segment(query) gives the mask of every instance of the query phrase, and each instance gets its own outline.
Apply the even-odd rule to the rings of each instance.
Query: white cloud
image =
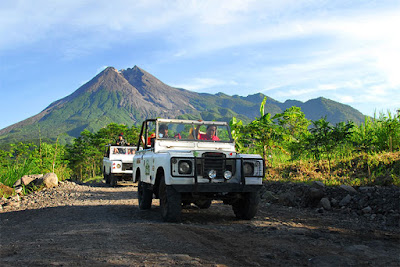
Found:
[[[279,1],[279,3],[260,1],[225,0],[221,1],[163,1],[159,0],[147,1],[130,1],[126,0],[108,1],[35,1],[19,0],[0,11],[0,36],[10,36],[1,40],[0,47],[11,46],[16,42],[34,42],[52,36],[61,36],[65,34],[72,38],[83,38],[90,43],[92,37],[94,43],[98,43],[99,35],[106,42],[117,42],[122,40],[113,40],[114,33],[123,32],[128,40],[137,34],[159,34],[161,38],[165,37],[179,47],[185,47],[191,53],[202,53],[232,47],[259,44],[282,39],[290,39],[313,35],[322,35],[345,39],[375,41],[371,36],[379,35],[387,42],[387,36],[398,36],[391,30],[394,25],[399,25],[399,20],[396,11],[369,15],[360,15],[348,16],[347,12],[342,15],[335,9],[327,11],[322,9],[320,1]],[[81,32],[89,33],[89,37],[81,36]]]
[[[352,1],[286,0],[282,1],[240,0],[208,0],[196,1],[176,0],[172,1],[156,0],[116,0],[112,1],[100,0],[75,1],[65,0],[51,1],[47,0],[6,0],[0,2],[0,55],[7,54],[8,50],[23,48],[32,49],[29,45],[33,44],[49,53],[57,53],[56,58],[71,60],[96,56],[98,51],[112,55],[114,47],[123,43],[139,49],[127,61],[132,62],[141,53],[140,48],[157,44],[152,58],[162,59],[163,66],[177,64],[188,66],[194,63],[215,70],[214,77],[180,81],[174,78],[177,87],[200,91],[218,87],[246,87],[253,91],[240,90],[242,95],[261,90],[281,99],[297,97],[303,100],[323,95],[348,103],[382,103],[400,100],[392,95],[399,95],[400,77],[398,73],[400,58],[400,38],[397,28],[400,23],[400,5],[394,1]],[[220,72],[221,64],[233,71],[227,79],[227,71]],[[202,77],[202,73],[191,73],[188,69],[186,77]],[[214,63],[206,62],[211,57]],[[218,57],[225,52],[225,58]],[[55,47],[57,52],[50,52]],[[151,62],[147,64],[162,64]]]
[[[179,51],[178,51],[172,55],[175,57],[182,57],[186,55],[187,55],[187,51],[185,50],[181,50]]]
[[[317,90],[324,91],[336,90],[337,89],[337,85],[333,84],[319,84],[317,88]]]
[[[347,104],[350,104],[355,102],[354,99],[354,97],[353,96],[345,95],[338,95],[336,98],[339,102]]]
[[[200,91],[206,89],[212,88],[217,86],[230,85],[237,85],[237,82],[233,81],[217,80],[219,79],[209,78],[196,78],[184,84],[174,84],[172,85],[173,87],[182,88],[194,91]]]

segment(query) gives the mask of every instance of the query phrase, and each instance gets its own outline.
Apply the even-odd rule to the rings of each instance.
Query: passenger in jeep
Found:
[[[168,126],[165,124],[161,124],[159,127],[159,137],[162,138],[168,138]]]
[[[124,146],[128,145],[129,147],[130,143],[126,142],[124,138],[123,137],[123,133],[120,133],[117,140],[116,141],[116,145],[120,146]]]
[[[220,140],[216,135],[217,130],[217,126],[213,125],[208,125],[207,128],[206,133],[199,133],[198,135],[198,139],[201,140],[205,140],[220,141]]]

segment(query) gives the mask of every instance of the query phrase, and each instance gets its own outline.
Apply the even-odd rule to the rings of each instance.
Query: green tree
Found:
[[[304,139],[303,151],[310,151],[313,155],[316,160],[321,160],[325,155],[328,160],[329,168],[331,170],[331,163],[332,157],[336,149],[342,144],[346,142],[350,139],[351,133],[351,129],[353,128],[354,124],[350,122],[348,123],[339,123],[332,127],[325,117],[318,120],[312,122],[314,127],[310,129],[310,135],[307,135],[305,141]]]
[[[236,150],[240,152],[243,152],[244,150],[244,145],[241,139],[241,137],[243,134],[243,128],[244,130],[243,122],[235,117],[234,117],[230,120],[229,125],[230,125],[232,138],[235,140]]]
[[[273,117],[278,121],[278,125],[282,126],[285,133],[290,136],[292,140],[298,140],[300,136],[307,132],[310,124],[312,124],[310,120],[306,119],[305,114],[301,110],[301,108],[293,106],[284,111],[283,113],[278,113]]]
[[[375,133],[376,132],[373,121],[368,117],[366,117],[364,123],[358,126],[355,126],[351,138],[353,145],[354,148],[356,152],[362,152],[369,153],[376,150],[378,146],[376,146],[378,141],[377,137]]]
[[[281,127],[283,132],[282,137],[283,141],[282,146],[286,150],[290,151],[291,157],[293,159],[297,159],[301,157],[302,153],[301,147],[299,144],[300,140],[305,138],[309,134],[308,127],[311,123],[311,121],[305,118],[305,114],[301,110],[301,108],[293,106],[287,109],[283,113],[279,113],[274,116],[274,118]]]
[[[231,121],[230,124],[232,128],[232,135],[235,140],[239,152],[256,153],[262,155],[266,163],[269,162],[269,157],[275,149],[284,149],[280,145],[284,134],[280,126],[275,124],[270,113],[265,113],[266,96],[260,106],[260,118],[257,118],[247,125],[245,127],[242,122],[238,121],[234,117]]]
[[[379,145],[381,150],[386,150],[392,152],[400,147],[400,114],[394,115],[389,111],[388,111],[387,115],[381,113],[378,121],[380,125],[376,134],[378,138]]]
[[[79,137],[75,139],[72,145],[68,146],[67,150],[71,168],[74,172],[75,176],[81,180],[85,177],[94,177],[96,174],[96,168],[98,168],[98,159],[101,154],[98,147],[94,146],[94,134],[87,130],[84,130]]]

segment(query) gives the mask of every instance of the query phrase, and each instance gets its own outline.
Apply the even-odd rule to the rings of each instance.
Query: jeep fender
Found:
[[[165,177],[165,173],[163,167],[158,167],[157,171],[156,176],[155,182],[153,187],[153,191],[156,196],[156,198],[159,198],[158,192],[159,194],[159,188],[161,177]]]
[[[135,183],[139,181],[138,177],[140,177],[140,168],[137,168],[135,172],[133,172],[133,182]]]

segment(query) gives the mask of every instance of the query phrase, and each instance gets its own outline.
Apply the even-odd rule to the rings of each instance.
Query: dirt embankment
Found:
[[[262,192],[263,199],[257,216],[251,221],[235,220],[231,207],[215,201],[208,210],[200,210],[193,206],[183,210],[183,222],[179,224],[162,223],[157,200],[153,201],[154,207],[149,211],[139,211],[136,186],[126,185],[111,188],[102,183],[94,184],[80,184],[65,182],[56,187],[13,200],[2,200],[0,212],[0,266],[7,266],[148,266],[268,266],[272,265],[283,266],[400,266],[400,231],[398,223],[399,188],[357,188],[355,192],[350,189],[338,188],[331,189],[289,184],[267,184]],[[324,198],[329,202],[321,203]]]

